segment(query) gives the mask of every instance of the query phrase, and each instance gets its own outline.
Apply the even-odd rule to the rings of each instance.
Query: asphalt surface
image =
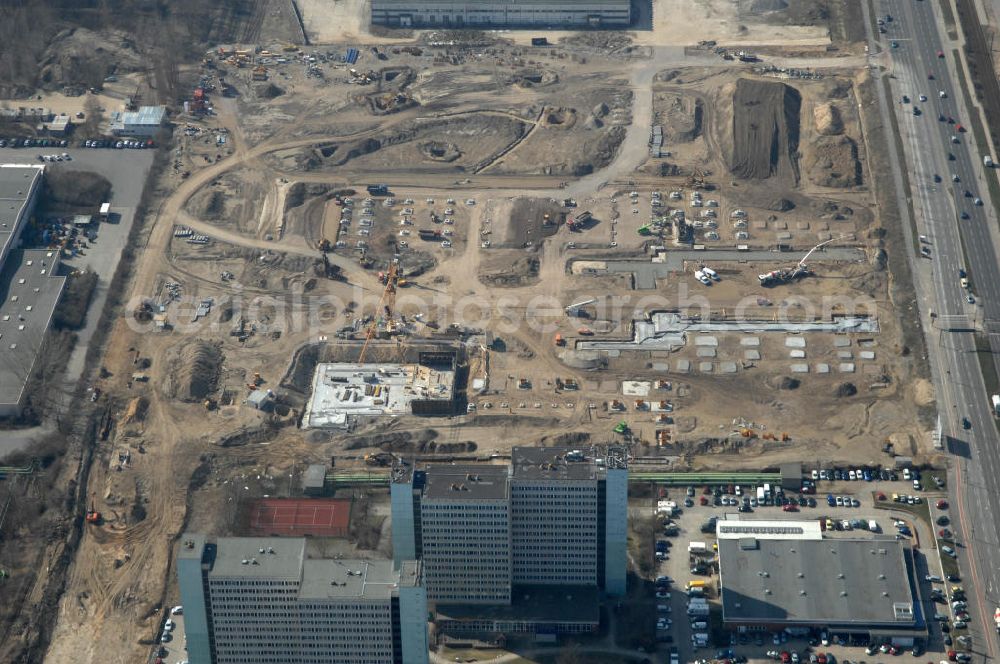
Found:
[[[904,155],[890,154],[897,185],[897,197],[911,200],[918,233],[927,236],[932,258],[921,260],[911,248],[910,255],[943,429],[954,460],[951,487],[960,564],[974,614],[971,629],[975,662],[996,656],[996,634],[993,624],[993,610],[1000,602],[1000,543],[996,532],[1000,511],[1000,445],[970,327],[991,331],[1000,328],[1000,265],[990,227],[996,223],[984,178],[982,156],[975,150],[971,133],[956,132],[957,123],[967,124],[969,115],[953,74],[952,45],[943,43],[936,2],[929,0],[878,0],[872,4],[878,17],[893,16],[879,42],[874,42],[872,26],[868,24],[870,50],[875,58],[881,49],[888,55],[893,98],[880,100],[885,117],[890,110],[896,113]],[[978,302],[970,306],[959,283],[959,268],[967,269]],[[908,173],[910,189],[904,192],[899,168]],[[996,362],[1000,338],[990,333]],[[983,197],[985,206],[974,206],[973,197]],[[964,210],[970,219],[958,218]],[[914,116],[913,106],[922,112]]]

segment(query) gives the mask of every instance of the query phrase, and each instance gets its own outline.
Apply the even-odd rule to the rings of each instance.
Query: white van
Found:
[[[703,621],[691,622],[691,630],[707,629],[707,622]]]

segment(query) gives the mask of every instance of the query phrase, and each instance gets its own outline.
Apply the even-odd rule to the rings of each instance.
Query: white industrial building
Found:
[[[390,560],[359,560],[312,557],[305,538],[222,538],[212,541],[200,534],[183,534],[176,568],[184,613],[187,659],[192,664],[301,664],[305,662],[350,662],[356,664],[424,664],[428,663],[427,604],[420,563],[407,560],[395,570]]]
[[[117,111],[112,113],[109,128],[112,135],[124,137],[131,137],[154,138],[164,124],[166,117],[166,106],[144,106],[135,111]]]
[[[371,0],[371,19],[373,24],[396,27],[423,28],[542,27],[558,29],[615,27],[622,28],[631,24],[631,0]]]
[[[58,276],[59,252],[55,250],[19,250],[21,234],[31,215],[42,187],[44,167],[39,165],[2,164],[0,168],[0,418],[18,417],[25,407],[28,383],[65,284],[65,277]]]

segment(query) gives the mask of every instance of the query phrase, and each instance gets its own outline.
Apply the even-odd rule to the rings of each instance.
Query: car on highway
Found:
[[[957,174],[952,174],[951,177],[952,181],[957,183],[958,182],[961,180]]]
[[[940,576],[933,574],[928,574],[925,576],[925,580],[929,582],[941,582],[942,578]]]
[[[891,43],[891,47],[895,49],[896,47],[897,49],[899,45],[897,41],[893,40]]]
[[[921,256],[925,257],[930,258],[931,254],[929,247],[923,246],[920,248],[920,252]]]
[[[918,97],[921,102],[926,102],[928,98],[927,97],[926,95],[922,94],[920,94],[919,97]]]
[[[967,430],[971,429],[971,422],[969,418],[967,417],[963,417],[962,419],[962,423],[963,429]]]
[[[941,546],[941,552],[948,556],[953,558],[957,558],[957,553],[952,547],[946,546]]]
[[[977,206],[982,206],[983,202],[981,198],[975,197],[973,203]]]
[[[935,173],[933,176],[933,180],[935,183],[939,183],[943,180],[942,179],[940,175]]]
[[[938,58],[944,58],[944,52],[940,50],[938,50],[937,53],[936,52]]]

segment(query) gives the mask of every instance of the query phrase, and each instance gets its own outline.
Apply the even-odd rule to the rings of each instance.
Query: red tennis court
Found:
[[[347,500],[331,499],[291,499],[269,498],[256,500],[250,510],[249,528],[252,534],[264,536],[273,535],[305,535],[335,537],[347,537],[350,518],[351,502]]]

